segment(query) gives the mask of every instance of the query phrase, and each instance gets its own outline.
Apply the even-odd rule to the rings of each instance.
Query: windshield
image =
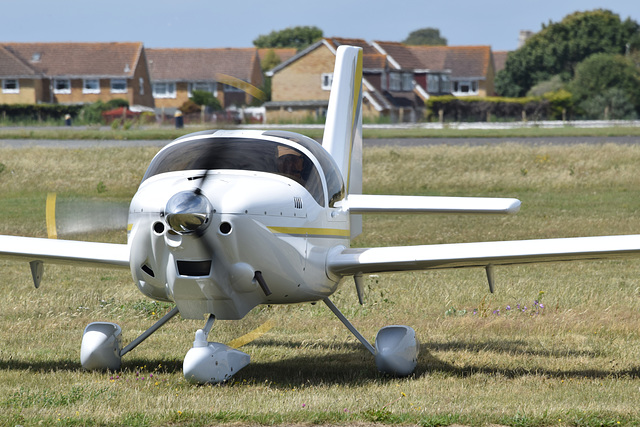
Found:
[[[169,172],[187,170],[242,170],[272,173],[284,176],[294,180],[307,189],[319,205],[324,206],[324,195],[320,175],[311,160],[300,151],[292,147],[272,141],[259,140],[247,138],[222,138],[218,137],[193,140],[172,145],[163,150],[154,158],[146,172],[143,181],[155,175]]]

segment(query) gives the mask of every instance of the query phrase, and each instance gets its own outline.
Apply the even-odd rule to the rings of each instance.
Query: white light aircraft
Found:
[[[0,257],[29,261],[36,288],[40,285],[44,263],[70,263],[129,268],[139,290],[151,299],[175,303],[175,308],[133,342],[122,348],[120,326],[100,321],[86,326],[81,344],[81,364],[87,369],[119,369],[122,357],[179,312],[185,318],[206,320],[205,326],[196,332],[194,343],[184,358],[184,378],[195,383],[214,383],[227,380],[249,362],[249,355],[223,344],[207,341],[215,319],[240,319],[259,304],[287,304],[323,301],[371,353],[380,372],[408,376],[416,367],[419,344],[413,328],[397,325],[381,328],[372,346],[329,300],[343,278],[352,275],[361,300],[363,274],[394,271],[468,267],[485,267],[491,292],[494,286],[493,267],[497,265],[632,256],[640,255],[640,235],[366,248],[350,248],[350,240],[361,232],[361,213],[442,213],[509,214],[517,212],[521,203],[515,199],[362,195],[362,49],[343,45],[338,49],[333,82],[322,145],[305,136],[285,131],[227,130],[207,131],[187,135],[166,146],[154,157],[129,208],[127,245],[7,236],[0,236]]]

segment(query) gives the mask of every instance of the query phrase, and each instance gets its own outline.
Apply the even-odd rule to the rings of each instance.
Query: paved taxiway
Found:
[[[619,144],[635,144],[640,143],[640,137],[553,137],[531,138],[510,138],[402,138],[364,139],[364,147],[383,146],[407,146],[448,145],[482,145],[504,143],[509,142],[525,144],[558,144],[563,145],[587,143],[592,144],[614,143]],[[170,142],[169,140],[51,140],[29,139],[0,139],[0,148],[26,148],[30,147],[75,148],[116,147],[154,146],[162,147]]]

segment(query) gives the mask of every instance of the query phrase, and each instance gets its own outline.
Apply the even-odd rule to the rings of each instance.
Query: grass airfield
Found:
[[[259,307],[240,322],[217,321],[209,338],[226,343],[271,320],[274,326],[269,332],[242,348],[253,360],[226,385],[196,387],[187,384],[182,375],[182,359],[191,346],[195,332],[204,322],[176,318],[125,357],[121,372],[84,372],[79,361],[82,330],[91,321],[112,321],[122,325],[124,342],[131,341],[172,307],[145,299],[136,289],[128,272],[47,265],[41,289],[34,290],[28,264],[2,262],[4,298],[0,302],[0,409],[0,425],[97,425],[346,424],[376,423],[424,425],[611,426],[640,424],[640,283],[637,260],[625,260],[527,265],[496,268],[496,294],[489,294],[483,269],[464,269],[365,276],[365,306],[359,306],[352,281],[346,281],[332,300],[371,342],[380,327],[390,324],[412,325],[422,344],[417,371],[407,379],[379,375],[371,356],[323,304]],[[524,204],[515,216],[365,215],[364,232],[352,245],[377,246],[639,233],[640,227],[640,145],[520,145],[507,143],[483,146],[385,147],[364,150],[365,193],[387,194],[518,197]],[[157,148],[0,149],[0,233],[46,237],[45,202],[48,192],[56,191],[59,200],[81,198],[125,203],[132,195]],[[125,231],[60,237],[125,242]]]

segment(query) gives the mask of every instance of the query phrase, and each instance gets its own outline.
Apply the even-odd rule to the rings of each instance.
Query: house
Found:
[[[307,119],[320,120],[324,117],[327,108],[336,49],[341,44],[355,45],[363,48],[363,118],[376,121],[383,117],[392,122],[414,122],[420,120],[425,111],[425,100],[434,95],[452,94],[458,96],[489,96],[494,94],[494,62],[490,46],[410,46],[395,42],[376,41],[368,43],[360,39],[334,38],[323,39],[267,72],[272,78],[272,101],[265,104],[268,121],[302,121]]]
[[[333,37],[320,40],[266,73],[271,79],[272,100],[266,103],[267,120],[271,122],[286,121],[322,120],[325,116],[328,105],[337,48],[341,45],[350,45],[363,47],[363,117],[368,120],[376,120],[384,116],[390,117],[392,121],[408,121],[416,119],[415,109],[424,109],[424,104],[413,91],[413,87],[403,86],[390,88],[386,86],[389,67],[386,56],[362,39],[349,39]]]
[[[413,70],[414,78],[418,91],[425,99],[432,95],[451,94],[457,96],[492,96],[494,92],[494,84],[495,72],[493,55],[490,46],[409,46],[394,42],[376,41],[372,43],[381,53],[388,55],[389,62],[397,72],[404,70]]]
[[[251,94],[259,96],[254,90],[263,86],[263,77],[257,48],[220,48],[218,49],[147,49],[149,66],[153,87],[153,96],[157,108],[162,108],[169,111],[177,109],[184,104],[195,90],[211,92],[219,100],[222,107],[238,106],[251,104],[255,98]]]
[[[30,104],[43,103],[76,104],[90,103],[120,98],[127,100],[129,104],[150,107],[154,106],[145,50],[141,42],[119,43],[68,43],[0,43],[0,78],[2,82],[2,89],[0,93],[0,103],[11,104]]]

